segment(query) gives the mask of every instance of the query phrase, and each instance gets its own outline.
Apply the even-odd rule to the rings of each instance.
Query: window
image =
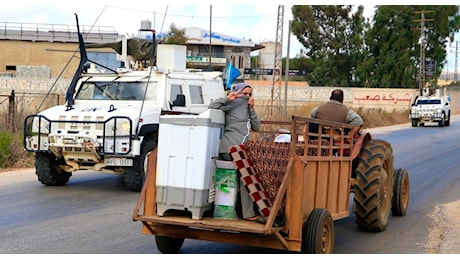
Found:
[[[183,94],[182,87],[181,85],[176,84],[172,84],[171,87],[170,100],[172,101],[176,100],[177,95],[182,94]]]
[[[421,99],[423,100],[418,100],[417,103],[418,105],[433,104],[441,104],[441,100],[439,99],[429,100],[431,99]]]
[[[194,104],[204,104],[204,102],[202,92],[202,87],[199,85],[191,85],[189,86],[191,97],[191,103]]]
[[[222,58],[226,57],[224,55],[224,46],[213,46],[214,53],[214,57],[218,58]]]
[[[93,52],[92,52],[88,52],[87,55],[88,55],[88,59],[92,60],[113,70],[115,70],[121,66],[120,62],[116,58],[116,54],[114,53]],[[104,68],[99,68],[102,69]]]
[[[143,100],[147,85],[146,81],[118,82],[108,81],[86,81],[78,91],[76,98],[78,100]],[[145,99],[148,100],[157,100],[157,89],[158,81],[153,81],[149,83]]]

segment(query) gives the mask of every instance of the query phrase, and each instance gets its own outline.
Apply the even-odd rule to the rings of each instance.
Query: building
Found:
[[[66,78],[72,77],[79,63],[78,42],[77,29],[75,25],[33,24],[0,22],[0,76],[21,77],[45,77],[56,78],[60,76]],[[185,34],[188,39],[187,44],[187,66],[191,68],[206,69],[224,72],[229,61],[243,74],[244,69],[251,66],[250,56],[252,51],[260,50],[265,47],[251,41],[195,27],[185,28]],[[113,27],[98,27],[80,26],[80,30],[84,36],[85,43],[108,43],[120,41],[124,36],[118,34]],[[99,49],[87,49],[88,58],[115,70],[121,64],[117,59],[117,54],[112,48],[101,48]],[[140,27],[147,26],[143,21]],[[140,31],[139,36],[145,36]]]
[[[264,46],[255,43],[251,41],[223,34],[216,32],[212,32],[195,27],[190,27],[185,29],[185,36],[188,38],[187,43],[187,62],[190,67],[206,69],[210,67],[209,58],[211,55],[211,66],[213,70],[224,71],[229,61],[243,74],[243,69],[251,67],[251,59],[250,61],[251,52],[264,48]]]

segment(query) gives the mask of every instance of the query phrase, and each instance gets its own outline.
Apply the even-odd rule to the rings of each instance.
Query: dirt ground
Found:
[[[433,220],[425,247],[425,253],[432,254],[460,254],[460,248],[458,244],[460,240],[460,200],[445,204],[439,205],[438,204],[431,216]],[[460,91],[449,92],[452,98],[451,107],[452,114],[460,114]]]

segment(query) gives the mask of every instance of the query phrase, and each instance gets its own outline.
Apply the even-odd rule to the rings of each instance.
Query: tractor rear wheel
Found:
[[[356,218],[355,221],[360,230],[371,231],[383,231],[387,227],[392,200],[393,182],[393,176],[394,168],[393,163],[394,159],[391,144],[382,140],[370,140],[361,150],[358,166],[355,172],[356,176],[354,192],[354,201],[353,210]]]
[[[409,200],[409,188],[410,190],[409,176],[407,170],[399,168],[395,170],[394,175],[393,194],[391,211],[393,216],[405,216],[407,211]]]

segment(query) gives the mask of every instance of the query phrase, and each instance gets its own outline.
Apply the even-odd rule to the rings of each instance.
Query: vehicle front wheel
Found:
[[[444,127],[445,125],[445,114],[442,114],[442,116],[441,121],[438,122],[438,126],[440,127]]]
[[[144,137],[141,147],[140,155],[135,157],[133,161],[133,166],[125,169],[125,180],[126,186],[128,190],[140,192],[142,188],[146,174],[145,169],[145,160],[149,152],[153,151],[157,146],[157,133]]]
[[[445,126],[450,126],[450,113],[449,111],[449,115],[448,115],[446,120],[445,121]]]
[[[60,166],[66,164],[63,158],[57,159],[53,153],[43,152],[37,152],[35,155],[35,161],[36,175],[38,176],[38,180],[43,184],[47,186],[62,186],[66,184],[69,180],[72,174],[72,173],[64,171]]]
[[[418,125],[418,121],[416,119],[412,119],[411,122],[412,127],[417,127]]]

